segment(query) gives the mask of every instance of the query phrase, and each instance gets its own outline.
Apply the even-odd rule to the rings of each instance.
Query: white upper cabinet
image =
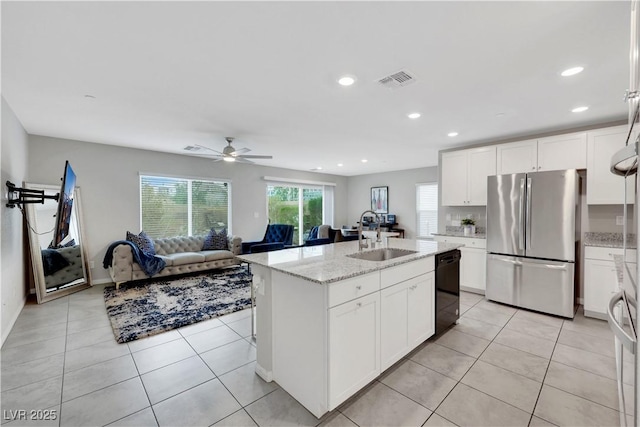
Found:
[[[628,129],[626,125],[624,125],[587,132],[587,204],[622,204],[624,200],[624,178],[610,172],[610,163],[612,155],[625,146]],[[627,202],[634,203],[634,175],[627,181]]]
[[[441,189],[442,201],[442,206],[451,206],[466,205],[467,198],[468,174],[467,164],[468,156],[466,150],[442,153],[441,165],[442,175]]]
[[[585,169],[587,165],[587,138],[585,132],[548,137],[535,140],[529,140],[497,145],[497,174],[508,174],[541,171],[572,169]]]
[[[542,171],[572,169],[587,169],[587,133],[581,132],[538,139],[537,155],[538,161],[538,171]]]
[[[441,190],[443,206],[470,206],[475,205],[479,206],[486,205],[487,189],[487,177],[496,174],[496,146],[491,146],[483,147],[444,153],[441,160],[442,176]]]
[[[497,175],[506,174],[532,172],[537,170],[537,139],[497,145]]]

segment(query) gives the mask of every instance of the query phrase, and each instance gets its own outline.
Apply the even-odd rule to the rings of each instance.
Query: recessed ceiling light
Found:
[[[416,119],[422,116],[421,115],[421,114],[417,112],[413,112],[415,113],[409,113],[407,116],[411,119]]]
[[[342,163],[338,163],[337,165],[338,167],[342,167],[344,165]]]
[[[561,76],[567,77],[568,76],[572,76],[577,74],[583,71],[585,69],[582,67],[574,67],[565,70],[561,72]]]
[[[583,112],[589,109],[589,107],[587,106],[580,106],[582,107],[578,107],[571,110],[574,113],[578,113]]]
[[[355,77],[347,75],[343,76],[338,79],[338,83],[343,86],[350,86],[354,84],[356,80]]]
[[[88,94],[84,95],[85,98],[95,99],[96,97],[92,95]]]
[[[447,134],[447,136],[452,137],[454,137],[458,135],[458,132],[451,132]]]
[[[362,159],[361,161],[362,163],[366,163],[369,161],[366,159]]]
[[[315,169],[317,170],[321,170],[324,169],[320,166],[319,166]]]
[[[505,116],[505,113],[501,112],[498,113],[494,115],[497,117],[501,117]]]

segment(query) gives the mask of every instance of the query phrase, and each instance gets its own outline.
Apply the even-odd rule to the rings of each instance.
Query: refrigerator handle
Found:
[[[525,219],[526,229],[526,245],[525,249],[531,249],[531,225],[532,203],[532,199],[531,195],[532,187],[532,182],[531,178],[527,178],[526,199],[527,206],[526,207],[526,215]]]
[[[525,180],[523,177],[520,181],[520,199],[519,214],[518,237],[518,250],[525,250],[524,231],[524,226],[525,218],[524,220],[525,208],[524,204],[525,202]]]
[[[622,316],[623,320],[626,313],[628,319],[631,319],[629,306],[636,308],[638,303],[632,298],[627,296],[624,291],[620,291],[611,298],[608,304],[607,311],[609,325],[615,336],[615,337],[619,339],[623,346],[633,354],[637,353],[636,352],[637,338],[635,329],[635,325],[631,322],[631,334],[627,333],[623,328],[614,315],[614,308],[617,304],[622,303],[622,308],[623,312]]]

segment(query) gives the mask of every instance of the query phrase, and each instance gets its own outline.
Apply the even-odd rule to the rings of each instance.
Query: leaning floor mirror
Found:
[[[27,228],[32,269],[38,303],[43,303],[82,290],[91,286],[90,270],[88,266],[87,242],[83,231],[80,189],[76,186],[74,194],[70,218],[68,225],[68,234],[64,240],[55,246],[52,245],[54,233],[56,226],[56,217],[58,202],[52,199],[45,199],[43,203],[29,204],[25,205]],[[54,195],[60,191],[60,186],[29,183],[24,183],[26,188],[44,191],[46,195]]]

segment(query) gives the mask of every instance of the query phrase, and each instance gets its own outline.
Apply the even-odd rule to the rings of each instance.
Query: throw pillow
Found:
[[[127,231],[126,240],[132,242],[143,252],[147,254],[154,255],[156,254],[153,241],[144,231],[141,231],[138,236],[134,234]]]
[[[44,275],[46,276],[51,275],[64,268],[70,265],[67,259],[60,253],[54,249],[45,249],[41,251],[43,265]]]
[[[202,250],[228,250],[227,233],[227,228],[222,229],[219,233],[216,233],[215,229],[211,227],[211,229],[207,236],[205,237]]]

